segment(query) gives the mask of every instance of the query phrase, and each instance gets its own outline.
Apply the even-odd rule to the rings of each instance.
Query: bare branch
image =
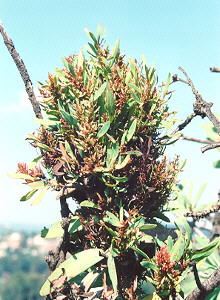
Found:
[[[210,71],[212,72],[216,72],[219,73],[220,72],[220,68],[216,67],[210,67]]]
[[[220,147],[220,142],[216,143],[213,143],[209,145],[205,146],[201,148],[202,153],[203,153],[208,150],[213,149]]]
[[[210,140],[206,140],[192,137],[186,136],[182,134],[181,137],[182,135],[182,139],[189,141],[191,141],[204,144],[212,144],[216,141]]]
[[[197,288],[190,293],[186,298],[185,300],[205,300],[208,294],[209,295],[212,291],[213,293],[214,289],[220,285],[220,268],[218,268],[209,278],[202,282],[202,289],[198,288]]]
[[[195,280],[198,288],[202,291],[204,291],[204,288],[200,280],[196,264],[196,262],[193,262],[193,271]]]
[[[208,215],[212,213],[217,212],[220,210],[220,203],[218,203],[214,205],[209,209],[204,210],[200,211],[194,211],[188,212],[183,215],[186,217],[191,217],[197,219],[203,218],[208,216]]]
[[[182,67],[179,67],[179,68],[185,76],[186,78],[187,83],[191,88],[196,100],[193,105],[193,109],[195,114],[198,115],[200,115],[202,118],[207,117],[212,123],[216,129],[220,136],[220,122],[214,114],[212,113],[211,108],[213,104],[214,103],[208,102],[207,102],[203,99],[201,95],[195,87],[192,81],[186,72]]]
[[[0,24],[0,32],[3,38],[5,44],[17,67],[18,71],[19,71],[25,86],[26,91],[28,95],[28,97],[32,105],[33,109],[34,112],[37,118],[43,118],[41,113],[41,109],[39,104],[34,93],[33,86],[29,75],[25,65],[19,54],[16,50],[13,42],[6,32],[2,24]]]
[[[184,122],[177,126],[177,128],[173,131],[171,135],[173,135],[179,131],[183,130],[192,120],[195,116],[196,118],[196,114],[194,112],[186,118]]]

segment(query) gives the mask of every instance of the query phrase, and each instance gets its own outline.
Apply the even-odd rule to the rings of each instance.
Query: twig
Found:
[[[199,276],[196,264],[196,262],[192,262],[194,276],[197,286],[199,290],[203,291],[205,290],[204,287],[201,282]]]
[[[202,147],[201,149],[202,153],[211,149],[214,149],[220,147],[220,142],[218,142],[211,140],[205,140],[197,138],[185,136],[186,135],[181,135],[182,139],[195,142],[199,143],[208,144],[208,145]]]
[[[192,81],[186,72],[182,67],[179,67],[179,68],[185,76],[186,78],[187,83],[191,88],[196,100],[193,105],[193,109],[195,114],[198,115],[200,115],[202,118],[207,117],[212,123],[216,129],[220,136],[220,122],[212,112],[211,109],[213,103],[209,102],[207,102],[203,99],[201,95],[195,87]]]
[[[212,72],[216,72],[219,73],[220,72],[220,68],[216,67],[210,67],[210,71]]]
[[[182,136],[181,134],[182,139],[189,141],[191,141],[204,144],[212,144],[215,142],[212,140],[206,140],[192,137],[186,136],[182,134]]]
[[[26,91],[28,95],[28,97],[32,105],[33,109],[34,112],[37,118],[43,118],[41,113],[41,109],[39,104],[34,93],[33,86],[29,75],[25,65],[19,54],[16,50],[14,44],[12,40],[8,35],[3,26],[3,24],[0,24],[0,32],[3,38],[5,44],[17,67],[18,71],[19,71],[25,86]]]
[[[213,149],[220,147],[220,142],[216,143],[215,143],[202,147],[201,149],[202,153],[203,153],[208,150]]]
[[[186,217],[191,217],[197,219],[203,218],[207,216],[212,213],[217,212],[220,210],[220,203],[214,205],[209,209],[204,210],[200,211],[188,212],[183,215]]]
[[[194,112],[190,114],[186,119],[186,120],[179,125],[177,127],[172,133],[171,135],[173,135],[177,133],[177,132],[182,130],[191,122],[194,117],[196,117],[196,115]]]
[[[220,285],[220,268],[218,268],[209,278],[202,282],[202,285],[203,289],[197,288],[190,293],[186,298],[185,300],[205,300],[205,299],[210,293],[214,291],[214,289]]]

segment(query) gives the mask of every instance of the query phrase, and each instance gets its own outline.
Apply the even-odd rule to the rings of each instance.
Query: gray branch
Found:
[[[186,298],[185,300],[205,300],[208,295],[212,292],[214,291],[214,289],[220,285],[220,268],[218,268],[209,278],[202,282],[202,290],[201,288],[197,288],[190,293]]]
[[[29,75],[25,65],[19,54],[16,50],[13,42],[11,38],[9,37],[2,24],[0,22],[0,32],[3,38],[5,44],[7,48],[15,63],[24,83],[26,91],[28,95],[28,97],[32,105],[33,109],[34,112],[37,118],[43,118],[41,113],[41,109],[39,104],[34,93],[33,86]]]

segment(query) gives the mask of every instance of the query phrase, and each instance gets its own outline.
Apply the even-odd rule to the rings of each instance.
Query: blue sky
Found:
[[[220,1],[216,0],[175,1],[171,0],[131,0],[111,1],[41,0],[0,0],[0,18],[24,61],[27,67],[36,89],[38,80],[45,81],[48,72],[52,72],[57,67],[61,66],[61,57],[76,53],[85,45],[88,39],[84,31],[85,26],[94,32],[98,24],[102,24],[107,30],[107,42],[113,46],[118,37],[121,41],[121,49],[126,55],[140,59],[142,53],[146,56],[148,64],[156,66],[160,81],[166,80],[168,72],[177,73],[180,65],[184,67],[205,99],[214,102],[214,110],[220,113],[220,75],[209,72],[209,66],[220,66],[220,42],[219,38],[220,30]],[[19,161],[29,161],[37,155],[25,140],[26,134],[34,131],[36,125],[33,121],[34,116],[25,94],[23,83],[14,64],[1,39],[0,40],[0,123],[1,127],[0,136],[1,140],[0,157],[0,187],[1,191],[0,208],[0,222],[5,224],[12,222],[20,223],[49,224],[59,218],[59,206],[54,196],[50,194],[38,207],[31,207],[29,203],[19,203],[19,199],[27,189],[20,183],[7,177],[6,173],[14,172]],[[219,170],[212,168],[212,162],[219,158],[219,153],[216,149],[201,155],[200,145],[182,141],[167,149],[171,157],[174,153],[181,154],[182,159],[189,159],[181,178],[194,182],[196,188],[200,182],[210,182],[203,198],[203,202],[215,201],[219,185]],[[171,109],[178,111],[178,118],[183,119],[192,111],[193,95],[188,87],[179,83],[172,87],[176,91],[170,102]],[[185,134],[201,138],[205,137],[200,125],[204,120],[198,119],[185,130]]]

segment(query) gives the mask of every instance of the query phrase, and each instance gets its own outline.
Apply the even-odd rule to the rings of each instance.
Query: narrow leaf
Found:
[[[163,94],[165,97],[168,91],[169,86],[171,81],[171,75],[169,72],[168,77],[168,78],[163,91]]]
[[[87,269],[91,267],[100,261],[104,259],[104,257],[100,256],[100,249],[95,248],[97,249],[90,249],[77,253],[64,261],[64,262],[60,264],[58,268],[54,271],[52,273],[48,278],[42,287],[40,291],[40,295],[42,296],[46,296],[52,292],[53,290],[51,287],[51,282],[52,282],[57,279],[62,275],[65,274],[67,277],[72,278],[87,270]]]
[[[140,229],[142,231],[153,229],[157,227],[157,225],[155,224],[145,224],[141,226]]]
[[[40,190],[39,191],[38,195],[36,196],[31,204],[32,205],[36,205],[40,203],[46,192],[49,187],[50,186],[46,186]]]
[[[40,148],[49,152],[53,150],[48,146],[44,144],[38,142],[37,141],[35,145]]]
[[[108,121],[104,123],[101,128],[97,134],[97,138],[99,139],[100,138],[106,134],[110,127],[110,121]]]
[[[141,265],[141,266],[147,269],[151,269],[155,271],[159,270],[158,269],[157,265],[152,262],[144,260],[140,263]]]
[[[29,175],[21,173],[9,173],[11,174],[6,174],[10,177],[16,179],[33,180],[32,181],[36,180],[35,179],[35,178]]]
[[[114,96],[112,92],[108,89],[106,95],[106,108],[111,122],[113,120],[115,112],[115,107]]]
[[[197,262],[208,256],[213,253],[215,249],[219,246],[220,242],[220,238],[217,238],[207,246],[197,250],[193,250],[192,253],[192,255],[191,259]]]
[[[39,156],[37,157],[33,160],[32,161],[32,162],[28,164],[28,168],[30,168],[30,169],[35,167],[38,162],[39,162],[42,157],[43,156]]]
[[[43,188],[45,184],[44,183],[43,181],[37,180],[39,181],[35,181],[27,184],[30,188],[38,190],[37,189]]]
[[[91,201],[87,200],[83,201],[80,203],[81,208],[82,207],[88,207],[93,208],[100,209],[99,206]]]
[[[38,190],[34,189],[30,191],[21,198],[20,201],[26,201],[30,199],[37,191]]]
[[[74,232],[82,230],[83,227],[82,226],[79,218],[77,217],[75,218],[74,216],[70,223],[68,230],[69,233],[74,233]]]
[[[138,151],[129,151],[121,153],[121,155],[132,155],[141,156],[144,154],[142,152]]]
[[[148,255],[144,252],[138,248],[134,246],[130,246],[130,248],[140,255],[147,259],[149,259]]]
[[[107,86],[107,82],[104,82],[97,91],[96,91],[94,96],[94,100],[97,100],[104,92]]]
[[[132,83],[128,83],[128,86],[132,88],[140,94],[141,94],[141,92],[140,88],[136,86],[136,85]]]
[[[133,120],[127,134],[126,138],[127,142],[130,141],[134,134],[136,130],[137,122],[136,118],[135,120]]]
[[[117,170],[122,169],[129,163],[131,159],[130,160],[130,155],[127,155],[124,160],[120,163],[116,164],[115,169]]]
[[[39,124],[44,126],[47,127],[52,126],[56,126],[61,123],[60,122],[60,121],[49,120],[36,118],[35,120],[34,118],[34,122],[39,123]]]
[[[213,163],[214,168],[220,168],[220,160],[217,161]]]
[[[108,256],[107,263],[109,276],[112,283],[113,289],[115,293],[117,292],[117,288],[118,282],[116,268],[114,258],[111,254]]]
[[[185,250],[185,241],[183,236],[181,236],[183,235],[179,236],[172,249],[171,254],[171,260],[175,261],[179,261],[181,258]]]
[[[120,222],[117,216],[116,216],[112,213],[108,211],[106,212],[107,218],[106,216],[103,220],[106,222],[110,223],[112,225],[117,227],[120,226]]]
[[[55,238],[62,237],[64,233],[64,229],[62,228],[61,223],[60,221],[53,223],[51,227],[49,229],[45,227],[44,228],[41,232],[41,237],[44,238]]]

